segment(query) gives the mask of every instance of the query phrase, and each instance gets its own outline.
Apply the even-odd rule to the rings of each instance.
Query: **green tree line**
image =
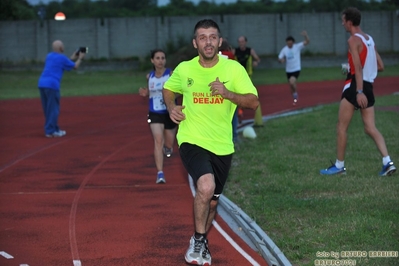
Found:
[[[22,20],[45,19],[53,19],[55,14],[60,11],[64,12],[68,18],[96,18],[119,17],[156,16],[179,16],[202,15],[225,14],[248,14],[277,13],[337,12],[342,11],[345,7],[354,6],[363,11],[378,11],[395,10],[399,9],[399,0],[384,0],[380,1],[372,0],[311,0],[307,1],[301,0],[287,0],[283,2],[276,2],[272,0],[244,1],[239,0],[235,3],[227,4],[217,4],[213,1],[201,1],[198,5],[186,0],[171,0],[169,4],[161,7],[157,7],[157,0],[101,0],[97,1],[85,0],[55,0],[46,4],[31,5],[25,0],[0,0],[0,20]]]

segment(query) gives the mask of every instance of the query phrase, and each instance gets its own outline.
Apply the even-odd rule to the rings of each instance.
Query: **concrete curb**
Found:
[[[222,194],[219,200],[218,212],[230,227],[235,232],[249,245],[255,250],[260,253],[263,258],[265,259],[269,266],[291,266],[291,264],[285,256],[268,235],[243,211],[235,204]],[[245,235],[243,236],[242,231]]]
[[[281,251],[267,234],[243,211],[233,202],[223,195],[222,194],[219,200],[218,211],[219,214],[235,233],[241,237],[251,248],[260,253],[263,258],[265,259],[269,266],[290,266],[292,265]],[[271,119],[295,115],[306,113],[321,109],[322,105],[313,107],[290,111],[285,111],[265,116],[263,116],[263,121],[265,122]],[[255,120],[252,119],[248,120],[244,120],[238,127],[238,132],[242,132],[246,126],[253,126]]]

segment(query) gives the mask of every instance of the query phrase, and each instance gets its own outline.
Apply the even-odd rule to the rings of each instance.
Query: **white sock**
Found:
[[[158,174],[163,173],[163,171],[158,171]]]
[[[388,156],[383,157],[382,160],[383,165],[385,165],[391,161],[389,154]]]
[[[339,161],[337,158],[336,161],[335,166],[339,169],[343,168],[344,166],[344,161]]]

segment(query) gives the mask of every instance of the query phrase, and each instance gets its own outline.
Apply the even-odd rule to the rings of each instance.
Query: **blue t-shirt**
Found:
[[[47,55],[45,63],[44,69],[39,79],[38,84],[38,88],[46,88],[50,89],[59,90],[60,88],[60,84],[64,69],[68,71],[74,68],[75,63],[63,54],[54,52],[52,52]]]

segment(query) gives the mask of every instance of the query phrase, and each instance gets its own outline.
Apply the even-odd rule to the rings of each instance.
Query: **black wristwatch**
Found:
[[[357,94],[362,94],[363,92],[363,90],[357,90]]]

